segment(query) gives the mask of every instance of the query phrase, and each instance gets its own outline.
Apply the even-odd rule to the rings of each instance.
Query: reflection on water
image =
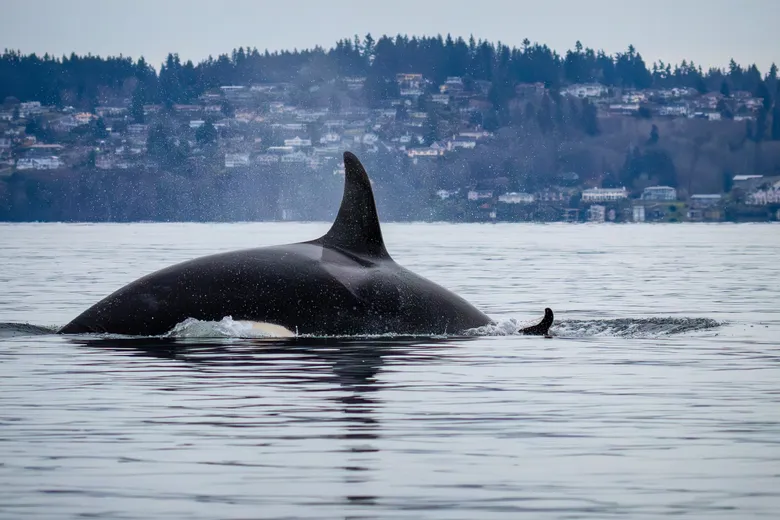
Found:
[[[403,356],[408,347],[421,346],[423,342],[410,340],[396,339],[391,341],[330,339],[282,339],[242,340],[239,345],[221,345],[216,342],[167,339],[70,339],[74,344],[113,350],[146,357],[175,360],[190,366],[208,379],[224,380],[227,374],[237,370],[250,372],[258,384],[293,384],[322,383],[342,389],[342,394],[325,398],[332,404],[325,409],[341,427],[341,431],[326,438],[344,441],[343,481],[347,484],[368,483],[375,468],[371,466],[379,449],[374,441],[380,436],[380,425],[376,412],[380,402],[373,397],[379,388],[376,376],[381,369],[383,357],[388,355]],[[348,494],[344,498],[345,503],[374,505],[377,496]],[[437,341],[430,341],[424,346],[435,347]],[[241,427],[240,423],[232,422],[231,427]],[[311,391],[327,391],[323,387]]]
[[[280,339],[64,337],[50,333],[100,297],[140,274],[182,259],[259,240],[275,244],[317,235],[311,226],[266,225],[206,226],[175,225],[86,226],[0,226],[12,245],[0,254],[0,426],[0,518],[212,519],[280,518],[417,518],[652,519],[674,515],[697,520],[775,518],[780,504],[780,356],[776,350],[780,329],[780,288],[774,283],[780,238],[768,227],[456,226],[457,234],[437,225],[389,226],[388,247],[400,262],[454,289],[500,319],[536,320],[547,303],[558,312],[554,339],[496,334],[463,338]]]

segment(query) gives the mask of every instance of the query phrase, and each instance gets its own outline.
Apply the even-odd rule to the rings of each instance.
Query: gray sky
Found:
[[[699,65],[725,67],[731,57],[743,65],[755,62],[764,73],[780,56],[780,0],[657,0],[635,1],[613,0],[398,0],[369,2],[358,0],[122,0],[1,0],[0,48],[59,55],[71,53],[144,57],[157,68],[168,52],[178,52],[183,59],[201,60],[210,54],[215,56],[241,46],[273,50],[313,47],[318,44],[329,49],[337,39],[370,33],[376,38],[382,34],[434,35],[438,33],[500,41],[518,47],[524,38],[543,43],[563,53],[579,39],[586,46],[615,53],[633,44],[649,64],[658,59],[673,63],[692,58]]]

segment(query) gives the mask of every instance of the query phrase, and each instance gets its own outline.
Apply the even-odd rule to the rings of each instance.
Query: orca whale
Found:
[[[371,184],[365,169],[353,153],[344,152],[345,182],[341,205],[331,229],[320,238],[306,242],[249,249],[206,256],[174,265],[145,276],[117,290],[82,313],[57,332],[64,334],[95,333],[153,336],[163,335],[188,318],[216,322],[228,316],[275,336],[313,335],[318,336],[355,336],[394,333],[400,335],[457,335],[465,331],[493,323],[491,319],[460,296],[398,265],[385,249]],[[546,309],[544,319],[537,325],[517,332],[545,336],[553,322],[552,310]]]

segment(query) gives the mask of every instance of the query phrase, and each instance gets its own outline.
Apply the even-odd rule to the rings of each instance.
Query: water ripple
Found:
[[[697,519],[774,518],[780,503],[780,362],[776,339],[780,334],[780,290],[773,281],[780,237],[771,226],[451,226],[436,224],[388,225],[387,244],[396,260],[469,298],[498,320],[496,328],[462,338],[251,338],[226,330],[159,338],[63,337],[51,333],[75,314],[126,281],[164,265],[209,252],[310,238],[326,224],[144,225],[2,225],[3,296],[0,307],[0,518],[388,518],[652,519],[674,515]],[[553,339],[513,335],[519,325],[536,320],[546,305],[557,315]]]

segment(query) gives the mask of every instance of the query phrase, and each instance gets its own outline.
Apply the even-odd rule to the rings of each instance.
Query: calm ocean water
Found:
[[[40,328],[62,325],[108,293],[153,270],[204,254],[316,238],[329,224],[0,224],[0,518],[208,519],[213,518],[422,518],[647,519],[678,515],[693,519],[777,518],[780,507],[780,225],[517,225],[385,224],[388,250],[399,263],[457,292],[501,322],[494,330],[469,338],[284,340],[245,338],[228,321],[184,327],[172,338],[58,337]],[[502,335],[515,322],[538,321],[546,305],[557,311],[553,339]]]

